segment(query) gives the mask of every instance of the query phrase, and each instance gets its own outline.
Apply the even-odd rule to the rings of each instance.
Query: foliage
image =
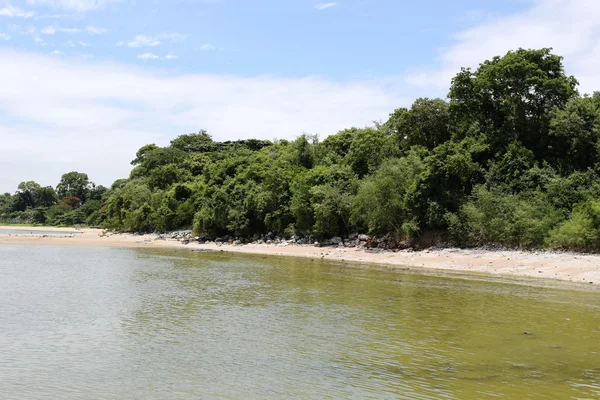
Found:
[[[86,174],[74,171],[63,175],[55,190],[31,181],[21,183],[14,194],[0,194],[0,220],[11,223],[85,224],[129,232],[143,232],[191,229],[204,238],[288,235],[322,238],[362,233],[414,240],[432,233],[443,233],[461,246],[499,245],[522,248],[544,247],[600,251],[600,93],[579,96],[576,79],[565,74],[561,58],[549,49],[531,50],[519,49],[481,63],[477,70],[463,69],[453,78],[447,100],[419,98],[408,108],[398,107],[383,124],[345,129],[320,141],[315,135],[302,134],[294,140],[257,140],[218,141],[205,131],[177,136],[164,148],[151,143],[137,150],[129,177],[115,181],[109,188],[93,184]]]

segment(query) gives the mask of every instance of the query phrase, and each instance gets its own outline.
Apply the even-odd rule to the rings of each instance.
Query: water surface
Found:
[[[0,398],[5,399],[184,399],[207,398],[238,399],[313,399],[334,398],[413,399],[479,399],[483,398],[530,399],[579,399],[600,397],[600,293],[535,287],[414,274],[410,271],[392,271],[352,268],[336,263],[273,257],[168,251],[0,245]]]
[[[69,231],[46,229],[48,230],[29,230],[26,228],[15,229],[7,228],[0,228],[0,235],[70,235],[79,234],[82,232],[76,231]]]

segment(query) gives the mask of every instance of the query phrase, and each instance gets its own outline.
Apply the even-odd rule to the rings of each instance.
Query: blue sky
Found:
[[[464,0],[452,2],[436,0],[413,2],[393,0],[353,0],[320,3],[314,0],[262,1],[220,0],[118,1],[51,0],[47,1],[6,1],[4,9],[16,9],[29,18],[0,18],[0,31],[11,39],[2,44],[15,48],[58,55],[76,56],[163,67],[186,73],[211,73],[250,76],[269,74],[288,77],[317,75],[336,80],[379,77],[397,74],[412,66],[430,64],[437,56],[440,49],[452,45],[454,33],[491,17],[525,9],[529,3],[523,0],[492,2],[482,8],[481,1]]]
[[[596,0],[418,1],[368,0],[323,1],[297,0],[277,1],[271,0],[0,0],[0,191],[13,191],[20,181],[32,179],[54,186],[62,173],[76,169],[88,173],[93,180],[106,185],[127,174],[136,149],[149,142],[166,145],[176,135],[207,129],[218,140],[254,137],[269,139],[294,137],[303,132],[316,133],[324,137],[346,127],[370,125],[374,120],[383,121],[396,107],[409,106],[416,97],[445,97],[452,76],[463,66],[474,67],[483,60],[519,47],[552,47],[564,57],[568,72],[577,76],[585,93],[600,87],[600,73],[596,72],[600,54],[600,6]]]

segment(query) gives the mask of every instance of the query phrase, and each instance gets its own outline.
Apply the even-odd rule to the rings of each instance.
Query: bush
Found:
[[[503,245],[521,248],[541,247],[545,242],[551,230],[563,221],[562,213],[551,205],[543,194],[535,193],[528,197],[521,197],[516,195],[491,192],[482,187],[478,187],[470,200],[455,214],[447,214],[446,218],[451,236],[457,243],[469,246],[496,245]]]
[[[571,214],[569,219],[552,231],[546,242],[550,247],[568,250],[600,250],[600,201],[595,199],[588,199],[576,207]]]

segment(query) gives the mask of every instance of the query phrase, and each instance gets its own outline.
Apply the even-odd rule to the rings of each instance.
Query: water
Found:
[[[321,399],[325,398],[422,399],[569,399],[600,398],[600,293],[421,275],[405,272],[351,268],[340,264],[306,260],[207,253],[90,248],[14,246],[0,246],[0,398],[5,399]]]
[[[46,230],[27,230],[27,228],[14,229],[6,228],[0,228],[0,235],[69,235],[80,234],[81,232],[76,231],[72,231]]]

